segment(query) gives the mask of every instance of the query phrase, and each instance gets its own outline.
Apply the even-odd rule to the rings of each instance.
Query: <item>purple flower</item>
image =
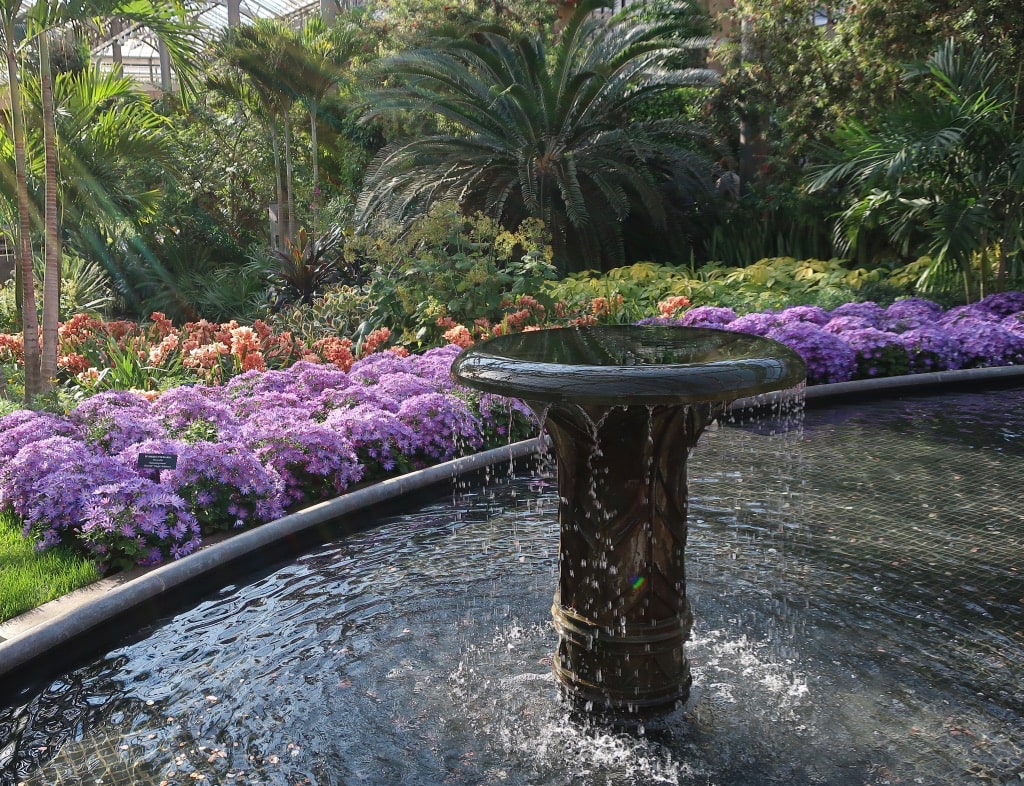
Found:
[[[879,319],[875,319],[855,314],[834,316],[822,327],[826,332],[841,336],[846,333],[861,330],[867,328],[877,328],[882,321]]]
[[[326,390],[317,399],[314,409],[315,417],[325,416],[332,410],[342,408],[349,408],[365,404],[377,407],[392,412],[397,412],[400,404],[400,399],[395,398],[373,384],[354,384],[340,390]]]
[[[954,307],[950,309],[940,316],[939,324],[950,326],[957,324],[963,321],[972,322],[999,322],[999,317],[986,307],[978,303]]]
[[[30,410],[18,410],[0,419],[0,465],[7,460],[12,459],[26,445],[56,436],[64,436],[77,439],[83,437],[81,427],[70,419],[47,413],[42,413]]]
[[[263,465],[253,453],[240,444],[198,442],[193,444],[181,444],[178,449],[177,465],[175,470],[161,472],[161,484],[169,488],[187,501],[204,534],[271,520],[283,516],[284,482],[274,470]]]
[[[999,324],[1000,326],[1009,331],[1020,335],[1024,335],[1024,311],[1005,317]]]
[[[135,476],[96,486],[87,497],[79,538],[96,557],[112,567],[123,567],[156,565],[168,558],[178,559],[195,550],[201,543],[199,525],[188,509],[188,503],[169,488],[142,477]]]
[[[451,365],[463,349],[459,346],[452,344],[428,350],[421,355],[413,355],[406,359],[410,371],[432,383],[436,392],[448,392],[456,387],[451,375]]]
[[[912,297],[894,302],[885,310],[885,314],[880,323],[881,326],[890,331],[899,333],[934,324],[942,313],[942,308],[936,303],[920,298]]]
[[[483,441],[479,421],[471,412],[465,401],[451,394],[428,393],[415,396],[403,401],[398,410],[399,419],[411,428],[416,437],[416,453],[423,459],[447,460],[464,451],[479,448]]]
[[[818,384],[840,382],[850,380],[856,371],[856,353],[843,339],[810,322],[799,322],[778,327],[769,332],[768,337],[787,345],[801,355],[806,364],[808,384]]]
[[[270,392],[284,392],[290,389],[294,382],[294,376],[287,370],[270,370],[263,372],[251,370],[230,379],[225,387],[225,391],[231,399],[235,400]]]
[[[826,324],[830,319],[830,314],[823,309],[817,306],[805,306],[793,306],[782,311],[778,316],[779,319],[782,324],[788,324],[800,322],[809,322],[813,324],[821,326]]]
[[[855,317],[862,321],[866,326],[879,327],[885,318],[885,309],[872,301],[855,303],[844,303],[831,312],[831,319],[843,317]]]
[[[1018,291],[1010,291],[1008,292],[996,293],[988,295],[979,302],[979,305],[999,317],[1007,317],[1020,312],[1024,312],[1024,292]]]
[[[382,374],[408,371],[408,359],[400,357],[392,352],[382,351],[370,355],[355,362],[348,373],[352,380],[365,384],[375,384]]]
[[[897,336],[907,353],[911,371],[927,372],[957,369],[961,367],[959,344],[947,330],[939,325],[926,325],[905,331]]]
[[[302,399],[313,399],[326,390],[340,390],[349,386],[352,382],[348,375],[333,365],[317,364],[301,361],[292,366],[289,370],[293,378],[290,390]]]
[[[894,376],[909,373],[909,362],[906,348],[899,340],[898,336],[872,327],[867,327],[856,330],[846,331],[841,336],[856,354],[859,377]]]
[[[284,483],[283,504],[287,506],[299,502],[311,502],[337,495],[362,478],[364,469],[359,462],[352,444],[341,434],[326,426],[309,421],[302,423],[297,421],[285,422],[270,430],[257,422],[250,421],[241,431],[244,443],[268,469],[273,469]]]
[[[228,397],[223,388],[196,385],[179,387],[163,392],[153,405],[154,414],[161,420],[167,433],[172,436],[184,435],[192,429],[200,429],[205,438],[212,436],[228,438],[235,433],[240,424],[235,417]]]
[[[429,380],[408,372],[389,372],[381,375],[374,387],[377,394],[383,394],[387,399],[400,402],[413,396],[438,392],[437,386]]]
[[[1018,364],[1024,362],[1024,336],[1006,329],[1000,323],[967,316],[964,316],[951,324],[946,324],[951,338],[959,343],[963,367],[982,367]]]
[[[724,327],[737,318],[735,311],[731,308],[712,306],[699,306],[690,309],[684,313],[680,319],[680,324],[689,326],[706,327]]]
[[[779,314],[772,312],[754,312],[738,317],[726,326],[727,330],[752,334],[762,336],[766,336],[771,330],[784,324],[781,320]]]
[[[42,549],[65,541],[80,524],[84,502],[93,489],[105,483],[130,477],[133,473],[113,458],[103,455],[95,448],[81,441],[58,436],[30,443],[24,446],[14,458],[0,466],[0,507],[9,509],[22,517],[26,536],[34,539]]]
[[[390,472],[399,466],[405,456],[410,456],[415,452],[417,439],[412,429],[393,412],[371,405],[364,404],[355,407],[335,409],[327,417],[323,425],[336,431],[351,443],[361,460],[371,472],[377,471]]]

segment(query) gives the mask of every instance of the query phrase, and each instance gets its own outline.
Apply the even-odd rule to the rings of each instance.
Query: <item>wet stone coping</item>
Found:
[[[419,501],[451,492],[453,480],[487,473],[506,465],[511,474],[544,449],[544,439],[534,438],[476,454],[376,483],[249,530],[216,538],[198,551],[182,559],[153,568],[130,570],[98,581],[0,624],[0,706],[17,703],[44,682],[114,645],[119,639],[139,634],[160,617],[183,608],[244,575],[247,581],[276,568],[282,560],[330,540],[374,527],[382,517],[396,514]],[[856,401],[1024,386],[1024,365],[919,374],[812,386],[806,389],[806,407],[815,408]],[[792,398],[792,392],[778,391],[733,402],[727,415],[741,421],[745,412],[751,412]]]

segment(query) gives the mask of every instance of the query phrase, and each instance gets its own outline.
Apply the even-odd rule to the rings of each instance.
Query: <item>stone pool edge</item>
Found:
[[[31,611],[0,624],[0,686],[7,687],[11,677],[33,665],[33,661],[96,630],[109,621],[153,602],[156,598],[216,571],[227,563],[238,562],[281,541],[307,533],[373,507],[489,467],[526,458],[542,450],[543,439],[538,437],[467,456],[383,481],[324,502],[212,544],[183,559],[146,570],[138,570],[103,579]],[[938,372],[812,386],[806,389],[807,407],[901,395],[945,392],[954,389],[986,389],[1024,385],[1024,366],[999,367]],[[735,401],[730,411],[769,406],[790,394],[783,391]],[[6,691],[0,689],[0,705],[7,703]]]
[[[442,483],[449,483],[457,477],[528,457],[541,451],[543,440],[538,437],[463,457],[389,479],[323,502],[211,544],[184,558],[149,569],[137,569],[100,580],[0,624],[0,685],[4,685],[8,677],[49,652],[97,629],[109,620],[143,606],[160,596],[199,579],[230,562],[236,562],[287,539],[297,537],[383,503],[393,501]],[[7,698],[0,690],[0,706]]]

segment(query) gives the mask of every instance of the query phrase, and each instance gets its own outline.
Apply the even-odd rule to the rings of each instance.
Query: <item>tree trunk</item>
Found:
[[[50,63],[48,38],[45,32],[39,38],[40,79],[45,161],[44,194],[45,224],[44,267],[44,285],[42,307],[42,352],[40,361],[41,383],[44,391],[49,390],[57,376],[58,336],[61,277],[61,240],[59,226],[57,191],[58,182],[56,129],[54,108],[53,79]]]
[[[14,143],[18,222],[17,264],[21,279],[25,382],[25,403],[28,404],[43,391],[40,368],[39,331],[33,271],[33,259],[31,241],[30,204],[27,181],[26,143],[23,108],[20,88],[13,17],[4,20],[5,49],[11,112],[11,131]]]
[[[290,122],[286,114],[284,121],[285,168],[286,171],[285,178],[288,217],[287,234],[289,241],[294,241],[296,236],[294,188]]]
[[[271,245],[277,251],[282,247],[281,236],[286,232],[287,208],[285,201],[283,179],[281,169],[281,157],[279,137],[275,123],[271,121],[269,125],[271,135],[273,152],[277,208],[277,235],[271,239]]]
[[[315,105],[310,109],[311,131],[312,180],[311,208],[312,214],[313,236],[316,237],[319,232],[318,220],[320,191],[319,186],[318,149],[317,122],[318,107]]]

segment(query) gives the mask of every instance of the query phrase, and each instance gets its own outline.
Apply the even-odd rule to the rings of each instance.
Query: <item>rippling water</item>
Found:
[[[26,705],[0,710],[0,783],[229,784],[583,784],[740,786],[770,784],[1004,784],[1024,781],[1024,548],[1024,391],[913,400],[808,413],[803,429],[767,438],[763,428],[722,428],[708,433],[691,458],[691,532],[688,549],[689,593],[697,619],[689,649],[697,695],[687,710],[628,735],[571,720],[549,671],[554,639],[549,617],[557,547],[554,491],[547,477],[519,478],[409,513],[373,531],[325,546],[249,584],[232,586],[50,685]]]

